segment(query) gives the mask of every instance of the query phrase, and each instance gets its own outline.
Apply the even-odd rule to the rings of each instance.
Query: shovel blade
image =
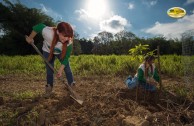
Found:
[[[70,95],[71,99],[72,98],[81,105],[83,104],[83,100],[75,98],[74,96]]]
[[[70,97],[72,98],[81,105],[83,104],[83,101],[81,97],[74,91],[73,90],[68,84],[66,84],[67,88],[68,89],[70,93]]]

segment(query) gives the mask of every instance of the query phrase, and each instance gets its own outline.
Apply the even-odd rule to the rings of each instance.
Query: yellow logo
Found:
[[[167,12],[168,16],[172,17],[173,18],[181,18],[185,16],[186,14],[186,10],[182,8],[178,7],[174,7],[170,8]]]

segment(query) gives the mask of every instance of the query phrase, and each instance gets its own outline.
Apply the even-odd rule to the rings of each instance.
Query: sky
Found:
[[[56,21],[63,21],[68,22],[72,25],[74,30],[80,35],[80,38],[92,38],[102,31],[110,32],[114,34],[120,31],[124,30],[129,31],[133,33],[137,36],[141,38],[148,38],[160,36],[164,36],[168,39],[181,38],[181,34],[188,31],[194,31],[194,0],[19,0],[22,4],[30,8],[35,8],[40,9],[46,14],[53,18]],[[186,15],[183,17],[178,19],[167,16],[167,10],[173,7],[180,7],[186,10]]]

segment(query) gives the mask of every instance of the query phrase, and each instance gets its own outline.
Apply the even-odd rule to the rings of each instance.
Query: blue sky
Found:
[[[74,29],[80,36],[80,38],[91,38],[95,36],[102,31],[106,31],[110,32],[114,34],[122,30],[126,30],[131,32],[140,37],[144,37],[144,38],[157,36],[161,35],[167,38],[180,38],[182,33],[194,30],[194,0],[20,0],[20,2],[30,8],[36,8],[40,9],[45,13],[53,18],[57,21],[59,20],[68,22],[72,25]],[[180,7],[185,9],[187,13],[183,18],[178,19],[172,18],[167,15],[167,10],[173,7]]]

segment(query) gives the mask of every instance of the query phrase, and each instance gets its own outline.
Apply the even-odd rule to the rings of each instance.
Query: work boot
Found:
[[[75,83],[76,84],[74,80],[70,85],[70,86],[74,91],[76,87]]]
[[[71,86],[72,90],[74,87],[75,89],[75,81],[70,84],[68,84],[70,88]],[[64,89],[67,90],[68,90],[67,87],[67,85],[64,85]]]
[[[51,84],[47,84],[45,87],[45,93],[44,97],[47,98],[51,95],[52,91],[52,86],[49,85]]]
[[[72,87],[75,86],[76,82],[74,81],[73,81],[70,86]]]

